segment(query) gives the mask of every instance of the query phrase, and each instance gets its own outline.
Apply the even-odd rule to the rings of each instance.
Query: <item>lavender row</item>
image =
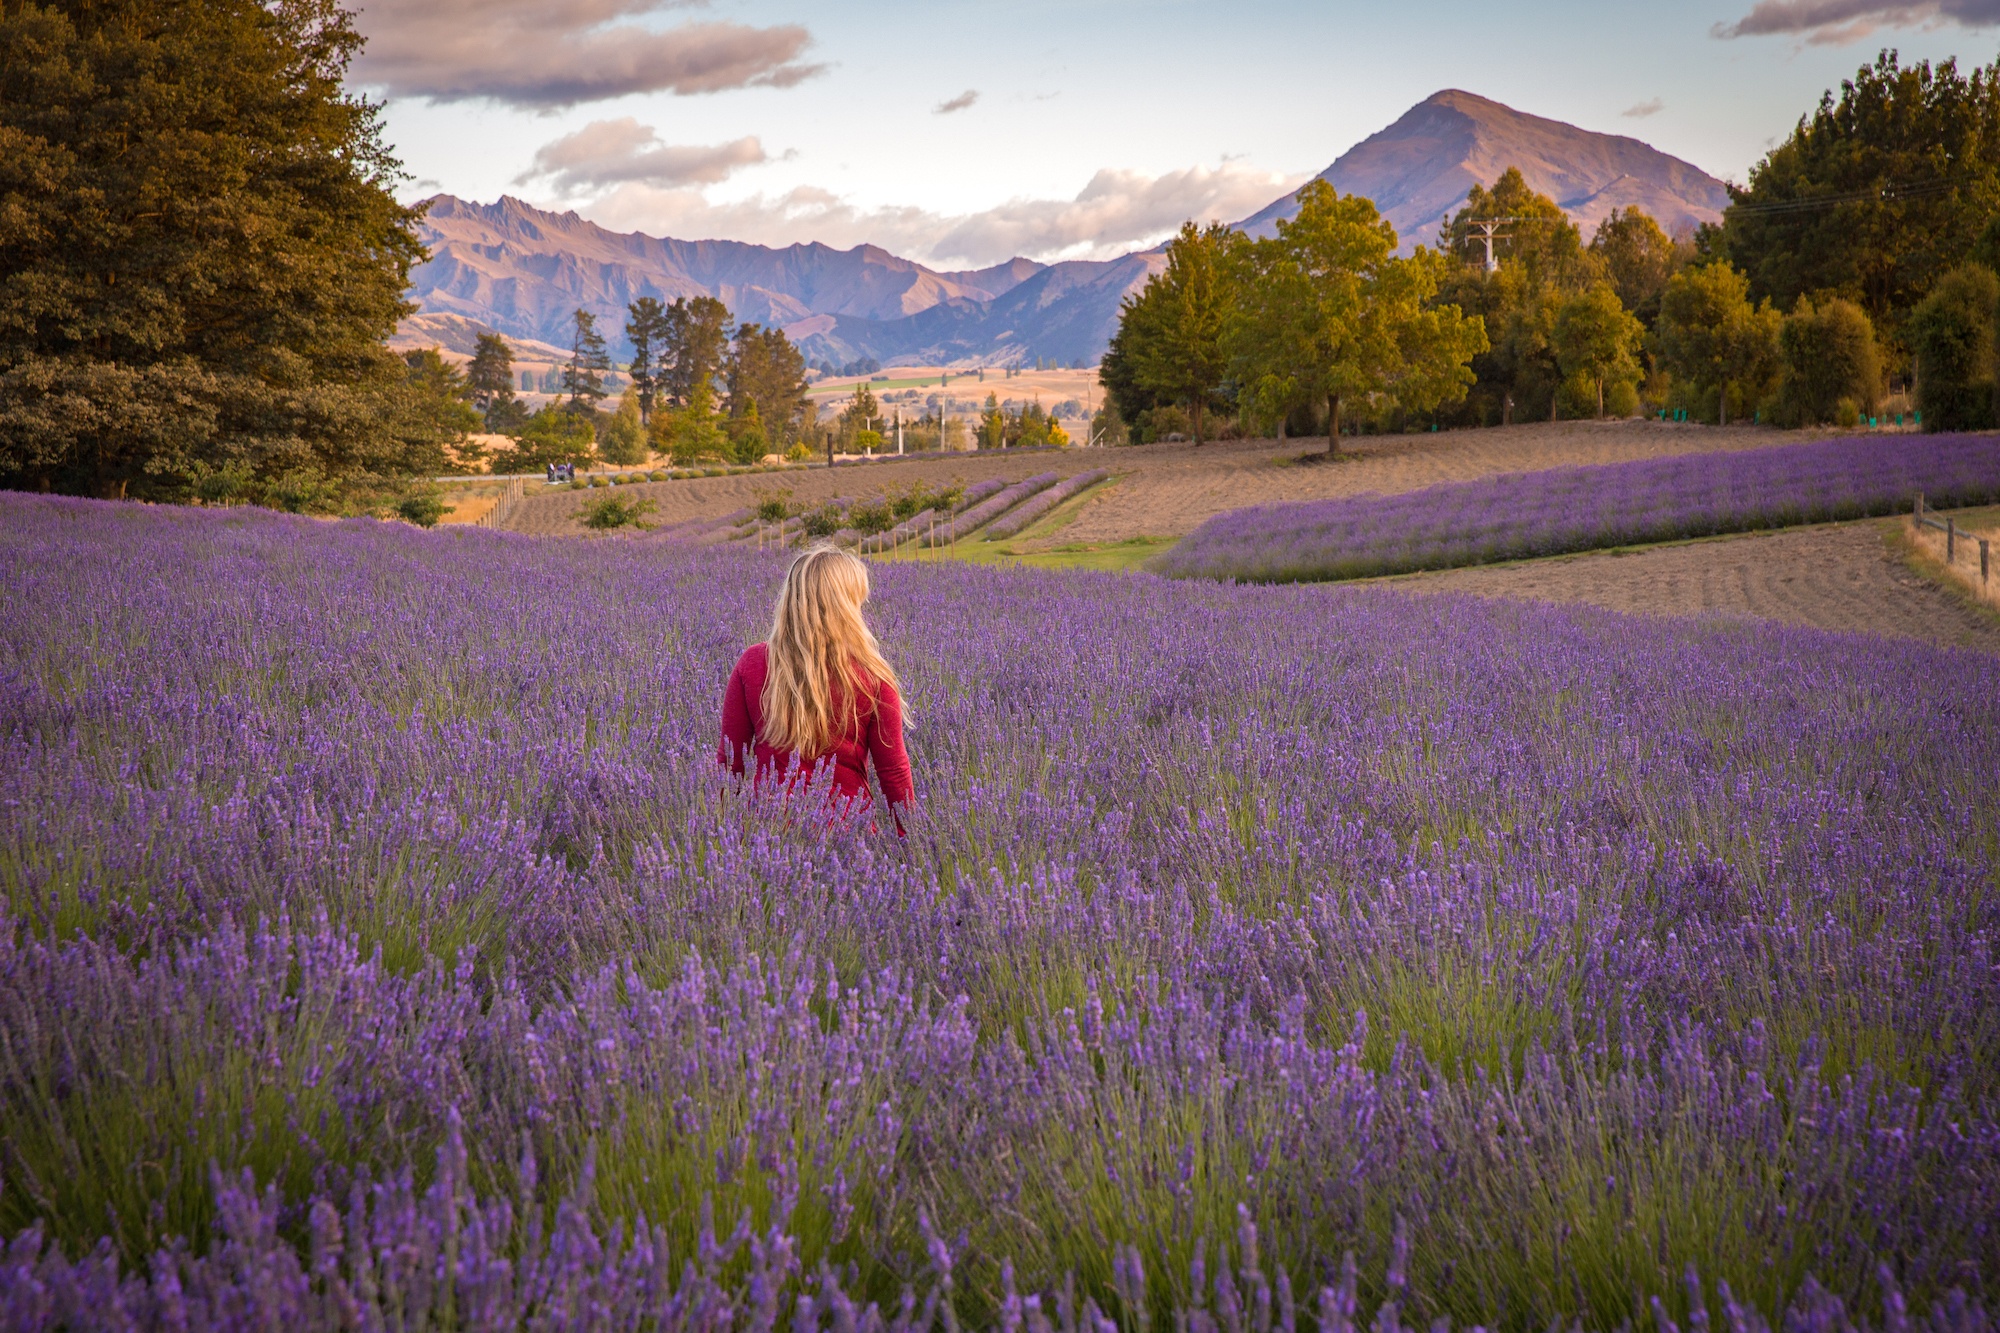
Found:
[[[939,517],[935,509],[927,508],[892,528],[876,535],[862,540],[857,548],[865,552],[874,552],[892,550],[917,538],[927,529],[934,526]]]
[[[1497,476],[1402,494],[1252,507],[1216,516],[1155,563],[1170,576],[1281,582],[1358,578],[1550,555],[1622,545],[1879,515],[1908,510],[1919,493],[1937,507],[2000,501],[2000,438],[1989,436],[1863,436],[1737,452],[1711,453]]]
[[[1058,474],[1049,472],[1036,475],[1013,485],[962,511],[947,524],[921,535],[922,544],[937,546],[949,545],[977,530],[1022,501],[1056,483]]]
[[[1104,480],[1110,474],[1100,468],[1077,474],[1030,498],[989,526],[984,535],[986,540],[995,540],[1012,536],[1022,531],[1045,514],[1075,495]]]
[[[524,1198],[590,1198],[594,1235],[663,1227],[674,1276],[700,1249],[701,1209],[794,1247],[780,1305],[815,1294],[823,1261],[848,1297],[896,1310],[903,1286],[936,1287],[929,1235],[951,1256],[954,1309],[998,1323],[1007,1284],[1115,1305],[1120,1245],[1144,1263],[1151,1309],[1194,1308],[1196,1260],[1255,1219],[1269,1281],[1314,1292],[1355,1252],[1371,1308],[1398,1289],[1409,1321],[1603,1327],[1691,1310],[1684,1269],[1770,1319],[1834,1293],[1856,1317],[1887,1321],[1881,1261],[1913,1304],[1991,1297],[2000,1162],[2000,904],[1995,901],[2000,662],[1906,643],[1338,589],[1242,588],[945,566],[881,566],[871,612],[908,685],[922,812],[909,840],[793,819],[718,785],[710,755],[722,681],[765,617],[781,557],[454,532],[0,496],[0,879],[13,927],[0,963],[0,1228],[29,1272],[150,1285],[231,1251],[210,1162],[231,1182],[250,1167],[314,1292],[332,1291],[305,1241],[316,1216],[437,1163],[460,1119],[479,1206]],[[752,1306],[740,1252],[713,1298]]]

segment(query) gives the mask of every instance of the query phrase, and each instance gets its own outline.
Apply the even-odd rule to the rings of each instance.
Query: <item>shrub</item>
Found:
[[[1986,430],[1995,423],[1995,318],[2000,299],[2000,280],[1986,267],[1970,263],[1945,275],[1909,317],[1909,340],[1915,363],[1918,404],[1928,431]]]
[[[1816,305],[1803,296],[1779,329],[1784,372],[1771,417],[1777,424],[1796,427],[1822,423],[1851,424],[1857,408],[1872,411],[1880,387],[1881,369],[1873,325],[1861,307],[1841,298],[1830,298]],[[1840,407],[1844,402],[1850,409],[1843,418]]]
[[[642,517],[656,508],[655,502],[649,499],[634,498],[628,501],[612,495],[608,495],[586,505],[581,514],[583,525],[594,530],[611,530],[628,526],[643,528],[648,526],[642,522]]]
[[[425,492],[406,496],[396,506],[396,513],[406,521],[424,528],[434,528],[449,507],[436,494]]]

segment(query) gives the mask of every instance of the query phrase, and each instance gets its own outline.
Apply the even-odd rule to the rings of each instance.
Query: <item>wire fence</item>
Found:
[[[1939,519],[1935,511],[1926,509],[1923,493],[1919,492],[1915,499],[1913,519],[1919,528],[1927,527],[1945,533],[1945,562],[1948,568],[1956,562],[1957,548],[1962,544],[1967,547],[1968,560],[1975,544],[1982,588],[1987,586],[1990,574],[1990,559],[1989,540],[1959,530],[1951,514]]]
[[[523,481],[519,478],[511,478],[491,510],[474,521],[474,525],[495,528],[501,527],[523,499]]]

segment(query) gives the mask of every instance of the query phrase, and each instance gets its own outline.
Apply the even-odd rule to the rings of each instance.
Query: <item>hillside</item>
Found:
[[[1385,129],[1356,145],[1319,175],[1341,192],[1372,198],[1408,246],[1434,242],[1444,215],[1462,204],[1471,184],[1489,185],[1510,166],[1518,167],[1531,188],[1554,199],[1589,235],[1614,208],[1637,207],[1652,215],[1671,233],[1718,220],[1729,199],[1724,184],[1693,166],[1630,137],[1604,134],[1524,113],[1464,91],[1444,90],[1428,98]],[[1237,225],[1259,236],[1273,233],[1276,221],[1296,213],[1295,197],[1287,195]]]
[[[637,297],[717,296],[739,321],[779,325],[812,360],[842,363],[869,356],[885,364],[1018,365],[1045,358],[1068,364],[1096,362],[1116,327],[1121,299],[1164,264],[1157,249],[1108,260],[1045,264],[1020,257],[979,270],[937,271],[869,244],[842,251],[815,242],[778,248],[724,240],[687,241],[610,231],[571,212],[545,212],[510,196],[482,205],[444,195],[432,199],[421,231],[431,258],[413,271],[410,295],[424,316],[454,315],[514,338],[567,347],[569,316],[578,305],[592,311],[619,354],[626,306]],[[1588,232],[1615,207],[1641,207],[1674,231],[1717,219],[1728,200],[1724,185],[1698,169],[1630,137],[1600,134],[1521,112],[1459,90],[1436,94],[1340,157],[1321,175],[1342,191],[1372,197],[1409,245],[1435,240],[1438,224],[1475,183],[1491,183],[1509,166],[1519,166],[1531,186],[1557,200]],[[1289,194],[1236,225],[1266,235],[1297,207]],[[411,322],[404,334],[421,339],[431,332]]]

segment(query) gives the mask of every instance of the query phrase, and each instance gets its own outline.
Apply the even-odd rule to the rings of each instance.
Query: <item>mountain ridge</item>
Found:
[[[572,309],[590,309],[613,347],[621,347],[625,307],[638,297],[716,296],[736,320],[783,327],[810,360],[844,363],[866,356],[887,364],[1012,365],[1044,358],[1067,364],[1095,362],[1115,331],[1122,299],[1165,266],[1158,247],[1109,259],[1046,263],[1019,257],[980,269],[936,270],[868,243],[840,251],[817,241],[774,247],[724,239],[684,240],[610,231],[571,211],[555,214],[506,195],[488,205],[438,194],[419,229],[430,257],[412,270],[410,295],[424,314],[458,316],[510,337],[562,346]],[[1392,124],[1347,150],[1319,175],[1344,193],[1366,195],[1397,228],[1404,249],[1435,242],[1441,222],[1475,183],[1489,185],[1508,167],[1519,167],[1530,187],[1556,200],[1587,233],[1615,208],[1643,207],[1672,232],[1717,219],[1728,202],[1727,186],[1692,165],[1628,136],[1605,134],[1525,113],[1463,90],[1445,89],[1418,103]],[[1253,235],[1267,235],[1297,208],[1295,191],[1233,225]]]

